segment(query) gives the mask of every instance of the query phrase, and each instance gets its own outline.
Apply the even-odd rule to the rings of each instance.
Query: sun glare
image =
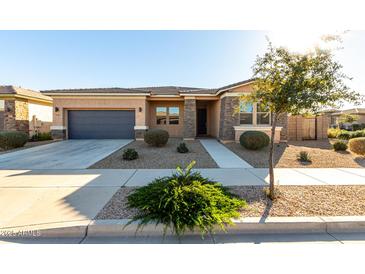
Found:
[[[302,53],[308,52],[312,49],[317,46],[323,47],[324,42],[320,39],[324,35],[330,34],[330,32],[323,31],[303,30],[288,30],[284,31],[270,31],[268,35],[270,40],[274,46],[282,46],[287,48],[292,51]]]

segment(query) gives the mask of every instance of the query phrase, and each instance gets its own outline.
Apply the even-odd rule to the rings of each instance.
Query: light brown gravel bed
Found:
[[[341,152],[337,152],[333,150],[330,141],[326,140],[317,140],[315,141],[291,141],[286,144],[284,143],[276,144],[274,151],[274,159],[275,167],[280,168],[356,168],[365,167],[365,158],[351,153],[349,151]],[[253,151],[244,148],[238,143],[227,143],[226,146],[228,148],[240,157],[255,167],[260,168],[268,167],[268,155],[269,151],[268,147],[261,149],[263,150]],[[303,164],[296,159],[300,151],[308,151],[312,161],[310,164]]]
[[[153,147],[148,145],[143,141],[134,141],[88,168],[95,169],[161,169],[168,168],[175,169],[178,165],[184,167],[188,165],[191,161],[195,160],[196,162],[195,168],[214,168],[218,167],[214,161],[198,140],[190,141],[185,141],[190,151],[189,153],[178,153],[176,150],[177,145],[183,140],[176,138],[170,138],[166,146],[160,147]],[[139,155],[139,158],[131,161],[123,160],[122,157],[123,151],[128,148],[135,148]]]
[[[258,186],[237,186],[229,188],[231,192],[246,200],[249,206],[241,212],[242,217],[293,216],[340,216],[365,215],[365,186],[280,186],[280,198],[273,202],[267,198],[264,192],[264,187]],[[137,211],[126,208],[126,203],[128,194],[135,190],[135,187],[124,187],[119,190],[97,215],[96,219],[120,219],[133,217]]]

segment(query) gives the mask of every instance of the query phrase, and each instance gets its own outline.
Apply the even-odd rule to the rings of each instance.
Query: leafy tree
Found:
[[[342,71],[342,65],[334,59],[332,51],[328,49],[315,48],[314,50],[306,54],[294,53],[283,47],[275,47],[269,42],[267,52],[262,56],[257,56],[256,60],[253,67],[253,77],[256,81],[253,85],[253,92],[247,95],[243,95],[240,99],[246,102],[258,102],[269,109],[272,114],[271,138],[269,149],[269,168],[270,180],[269,197],[274,200],[275,196],[273,162],[275,130],[279,117],[287,114],[298,115],[306,113],[316,113],[326,107],[336,108],[342,105],[343,101],[354,103],[358,103],[361,99],[360,94],[350,89],[344,82],[349,79]]]
[[[346,114],[342,114],[339,118],[339,122],[342,123],[352,123],[358,120],[359,118],[359,116],[358,115]]]

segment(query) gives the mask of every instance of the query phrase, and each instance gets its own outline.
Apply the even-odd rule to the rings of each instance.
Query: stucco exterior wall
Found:
[[[182,101],[149,101],[148,104],[149,113],[148,116],[148,124],[149,128],[158,128],[163,129],[169,132],[170,137],[182,137],[183,135],[184,119],[184,102]],[[156,107],[179,107],[179,124],[177,125],[163,125],[157,124],[156,119]]]
[[[70,97],[68,98],[61,98],[53,97],[53,104],[54,105],[53,112],[53,126],[62,126],[67,127],[67,110],[71,110],[93,109],[97,110],[98,109],[135,109],[136,113],[136,125],[142,126],[146,126],[146,101],[145,97],[141,98],[121,97],[111,97],[91,98],[93,97],[85,98]],[[57,113],[54,109],[58,108]],[[141,108],[141,111],[138,109]]]
[[[41,121],[48,122],[52,122],[53,118],[53,107],[49,105],[39,104],[31,102],[28,104],[29,110],[29,121],[31,121],[33,116],[36,116],[37,119]]]
[[[50,105],[43,104],[31,102],[30,101],[28,105],[29,111],[29,135],[31,136],[37,133],[41,133],[50,132],[50,128],[52,124],[53,118],[53,107]]]
[[[208,133],[210,136],[218,138],[219,136],[219,131],[220,111],[220,100],[216,100],[212,101],[209,101],[208,106]]]

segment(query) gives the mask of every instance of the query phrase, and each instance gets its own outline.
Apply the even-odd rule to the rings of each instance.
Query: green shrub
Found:
[[[128,196],[128,207],[138,209],[138,214],[129,222],[138,221],[140,228],[149,223],[163,224],[164,228],[164,235],[169,227],[172,232],[179,236],[183,234],[187,230],[199,229],[202,234],[211,233],[217,224],[223,231],[226,225],[233,224],[231,219],[239,217],[239,210],[246,206],[246,202],[236,198],[232,195],[220,184],[203,177],[199,172],[190,171],[195,163],[194,160],[184,171],[179,166],[176,173],[169,177],[158,178],[146,186],[139,188],[134,192]]]
[[[297,155],[297,159],[302,162],[306,162],[309,163],[311,162],[311,158],[308,152],[304,151],[299,151],[301,152]]]
[[[365,137],[365,132],[361,130],[356,130],[358,131],[354,131],[350,133],[350,139],[355,138],[361,137]]]
[[[361,155],[365,155],[365,137],[360,137],[358,138],[354,138],[350,140],[348,144],[350,151],[351,151],[357,154]]]
[[[163,146],[167,143],[169,138],[169,134],[166,130],[158,129],[151,129],[147,131],[144,136],[144,140],[147,144],[158,147]]]
[[[138,158],[138,153],[135,149],[131,148],[130,148],[123,150],[123,154],[122,156],[124,160],[134,160]]]
[[[337,138],[343,140],[347,140],[351,139],[351,134],[350,132],[345,130],[341,130],[341,131],[337,136]]]
[[[25,145],[29,138],[27,134],[23,132],[11,131],[1,131],[0,134],[0,148],[7,150],[8,149],[21,147]]]
[[[51,133],[49,132],[40,133],[42,132],[35,134],[31,137],[31,141],[42,141],[51,140],[53,139]]]
[[[343,142],[339,141],[338,141],[334,143],[333,146],[334,150],[337,151],[346,151],[347,147],[347,144]]]
[[[177,152],[182,153],[188,153],[189,151],[189,150],[185,143],[184,142],[180,143],[177,147]]]
[[[353,131],[357,131],[362,129],[360,124],[352,124],[352,129]]]
[[[242,133],[240,137],[240,144],[247,149],[253,150],[257,150],[262,148],[268,146],[270,140],[269,136],[265,133],[260,131],[247,131],[243,133]]]
[[[329,128],[327,131],[328,138],[337,138],[337,137],[341,132],[342,131],[338,128]]]

